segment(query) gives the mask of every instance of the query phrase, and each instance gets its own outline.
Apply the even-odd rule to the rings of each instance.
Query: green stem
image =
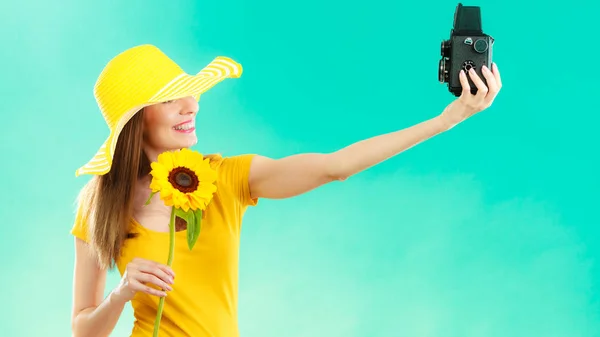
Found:
[[[174,255],[175,237],[175,207],[172,207],[171,215],[170,219],[169,228],[170,235],[169,248],[169,253],[167,263],[169,267],[172,265]],[[159,301],[156,319],[155,320],[153,337],[158,337],[160,322],[162,315],[164,305],[165,297],[160,297]]]

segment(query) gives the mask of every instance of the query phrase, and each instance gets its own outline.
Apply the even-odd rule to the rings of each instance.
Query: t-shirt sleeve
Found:
[[[221,173],[226,180],[228,185],[232,188],[233,192],[242,206],[256,206],[258,202],[258,198],[252,198],[250,192],[249,179],[250,167],[255,154],[247,154],[225,158],[220,168]]]
[[[82,207],[78,206],[75,216],[74,224],[73,225],[71,230],[71,234],[80,239],[86,242],[88,242],[88,228],[87,223],[84,216],[83,217]]]

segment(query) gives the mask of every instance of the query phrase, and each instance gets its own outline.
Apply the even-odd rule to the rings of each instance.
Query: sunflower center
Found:
[[[177,167],[172,169],[169,175],[168,179],[172,186],[176,189],[183,193],[189,193],[194,192],[197,188],[199,184],[199,180],[195,173],[191,170],[185,167]]]

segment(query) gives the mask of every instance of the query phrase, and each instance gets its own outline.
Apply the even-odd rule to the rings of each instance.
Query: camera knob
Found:
[[[472,69],[476,69],[476,66],[474,62],[470,60],[466,60],[468,61],[463,62],[462,69],[466,72],[470,71]]]
[[[486,40],[482,39],[477,39],[474,44],[474,48],[477,53],[483,53],[487,51],[488,49],[488,43]]]

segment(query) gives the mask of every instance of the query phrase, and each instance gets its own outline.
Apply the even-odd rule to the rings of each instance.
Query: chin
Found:
[[[171,144],[173,148],[188,148],[196,144],[198,140],[195,130],[187,132],[174,132],[174,134],[171,134],[171,138],[169,143]]]
[[[197,137],[193,136],[195,137],[189,137],[189,139],[183,140],[180,141],[179,144],[178,148],[189,148],[197,144],[198,140]]]

